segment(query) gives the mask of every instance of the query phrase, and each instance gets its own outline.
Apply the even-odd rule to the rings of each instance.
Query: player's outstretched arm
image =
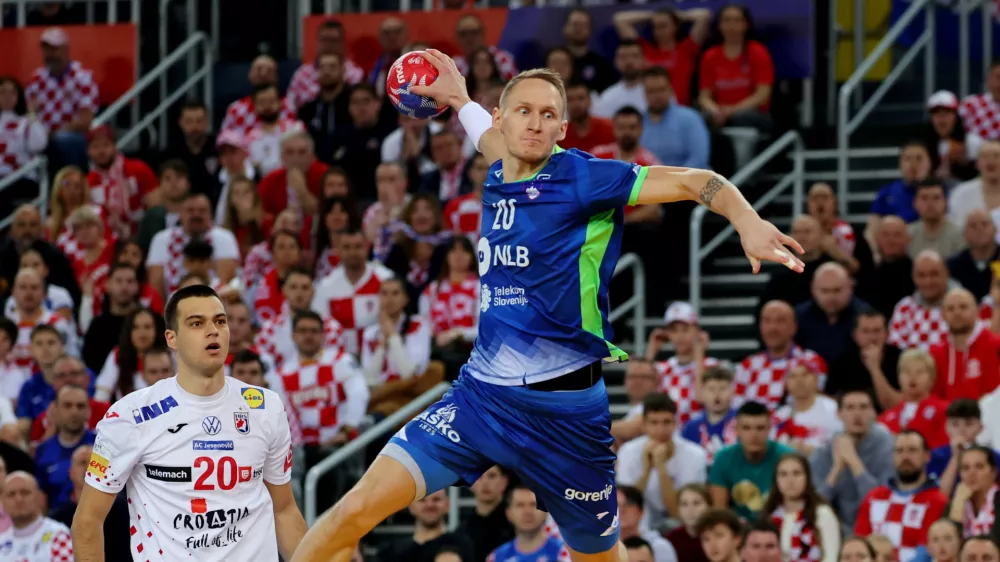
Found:
[[[117,495],[104,492],[85,484],[82,491],[72,523],[71,532],[75,558],[76,562],[104,562],[105,558],[103,525]]]
[[[423,55],[438,71],[438,76],[432,84],[426,86],[414,85],[410,88],[413,93],[433,98],[440,105],[449,106],[458,113],[461,123],[474,142],[478,151],[482,152],[490,164],[502,158],[506,155],[506,147],[501,130],[493,126],[493,119],[488,112],[472,100],[468,94],[465,79],[451,58],[442,52],[434,49],[427,49]]]
[[[308,530],[307,525],[295,502],[290,483],[277,485],[264,481],[265,485],[272,499],[279,552],[283,560],[291,560],[297,547]]]
[[[787,250],[786,245],[801,254],[804,250],[793,238],[780,232],[775,226],[761,218],[735,185],[722,176],[709,170],[663,166],[653,166],[648,168],[634,204],[655,204],[685,200],[693,200],[724,216],[731,222],[741,238],[742,245],[755,273],[759,272],[761,260],[780,263],[797,272],[803,272],[804,263]]]

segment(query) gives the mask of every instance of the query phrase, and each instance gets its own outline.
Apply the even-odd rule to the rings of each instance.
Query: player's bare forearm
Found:
[[[279,553],[284,560],[291,560],[296,550],[300,544],[308,529],[303,517],[295,502],[290,483],[278,485],[265,482],[266,487],[272,499]]]
[[[480,140],[479,146],[479,150],[484,156],[489,164],[491,164],[503,158],[507,151],[503,134],[498,128],[491,128],[484,133]]]
[[[742,224],[759,220],[757,213],[735,185],[721,175],[709,170],[664,166],[653,166],[648,168],[648,172],[635,204],[652,204],[691,200],[699,202],[713,211],[726,217],[739,231]]]
[[[87,516],[82,516],[78,513],[73,520],[71,531],[74,554],[76,562],[104,562],[104,544],[103,523]]]

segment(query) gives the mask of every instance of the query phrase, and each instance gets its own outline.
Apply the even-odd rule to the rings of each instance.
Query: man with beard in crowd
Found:
[[[358,200],[371,201],[376,198],[375,171],[381,162],[381,146],[383,141],[396,127],[395,109],[390,120],[382,109],[383,105],[372,85],[365,83],[354,86],[350,91],[348,108],[350,119],[346,127],[348,132],[333,157],[333,162],[343,168],[346,172]]]
[[[15,210],[11,227],[6,240],[0,248],[0,300],[7,296],[12,289],[19,267],[21,254],[30,249],[36,250],[42,257],[49,271],[47,282],[65,288],[70,294],[75,304],[79,305],[81,298],[81,292],[69,260],[62,251],[44,240],[44,229],[41,215],[37,207],[25,204]]]
[[[335,53],[318,56],[316,62],[319,91],[314,99],[302,105],[298,110],[297,117],[306,127],[315,144],[315,149],[318,159],[329,164],[333,162],[334,155],[343,141],[351,119],[349,108],[351,92],[344,79],[344,71],[343,58]]]
[[[156,192],[158,181],[156,176],[146,163],[138,159],[125,157],[117,148],[114,131],[107,125],[102,125],[87,132],[88,154],[91,161],[91,168],[87,176],[87,181],[90,188],[91,202],[103,208],[110,228],[120,237],[127,238],[135,235],[144,210],[156,202],[159,197]]]
[[[177,159],[185,163],[190,174],[190,179],[195,193],[202,193],[208,196],[214,208],[218,205],[220,198],[220,184],[217,177],[220,165],[215,136],[209,132],[210,126],[207,109],[204,103],[199,101],[188,101],[182,106],[178,124],[183,136],[169,146],[162,155],[161,162]]]

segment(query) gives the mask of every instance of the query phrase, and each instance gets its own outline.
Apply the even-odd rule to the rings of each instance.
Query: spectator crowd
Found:
[[[400,54],[425,47],[396,16],[380,24],[380,56],[370,70],[347,57],[345,27],[331,18],[317,31],[317,57],[298,68],[286,92],[279,88],[276,61],[263,55],[251,63],[245,97],[231,104],[216,135],[205,104],[189,100],[179,111],[177,140],[146,162],[120,152],[113,127],[93,126],[98,88],[91,71],[72,58],[67,33],[52,27],[41,34],[45,64],[26,85],[0,77],[0,180],[45,151],[55,167],[46,216],[34,205],[12,206],[38,190],[30,174],[4,193],[13,221],[0,246],[0,552],[28,544],[48,550],[53,561],[73,556],[68,532],[95,437],[93,429],[115,400],[173,375],[174,363],[164,337],[163,305],[170,293],[194,283],[212,286],[225,301],[231,333],[228,375],[278,392],[288,411],[298,475],[443,380],[453,380],[471,351],[481,309],[477,251],[483,185],[491,164],[475,151],[451,111],[430,122],[408,119],[383,100],[385,72]],[[690,303],[674,302],[665,311],[665,326],[650,333],[646,356],[630,361],[624,378],[630,413],[612,425],[617,451],[618,527],[632,562],[875,562],[1000,562],[995,525],[1000,438],[1000,246],[1000,66],[993,66],[986,93],[961,101],[946,91],[929,99],[926,135],[901,147],[899,179],[879,191],[863,232],[837,216],[834,189],[823,183],[810,187],[807,212],[795,218],[790,232],[804,247],[805,275],[775,272],[763,291],[757,316],[762,350],[733,365],[711,356],[711,340]],[[745,8],[730,5],[713,14],[705,9],[617,12],[613,23],[620,40],[611,61],[590,50],[591,14],[571,9],[562,30],[566,45],[547,52],[544,62],[566,80],[568,133],[561,146],[645,165],[711,167],[725,150],[740,152],[732,127],[769,135],[774,66]],[[380,544],[378,561],[569,560],[557,527],[515,476],[496,466],[472,485],[475,507],[457,529],[448,529],[448,493],[434,493],[412,504],[413,535]],[[473,98],[491,109],[517,68],[513,55],[485,42],[484,22],[473,12],[457,21],[455,58]],[[648,235],[661,227],[661,207],[626,208],[624,244],[651,263],[660,258]],[[106,524],[107,560],[130,560],[127,499],[120,498]],[[333,476],[320,481],[321,507],[331,505],[339,489]],[[649,266],[653,286],[661,269]]]

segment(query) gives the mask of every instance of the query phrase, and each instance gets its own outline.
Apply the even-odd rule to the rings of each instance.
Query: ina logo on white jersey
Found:
[[[432,413],[424,412],[418,415],[416,419],[420,421],[420,427],[432,435],[441,434],[454,443],[459,443],[461,439],[457,431],[453,430],[451,426],[456,417],[458,407],[452,403],[439,408]]]

